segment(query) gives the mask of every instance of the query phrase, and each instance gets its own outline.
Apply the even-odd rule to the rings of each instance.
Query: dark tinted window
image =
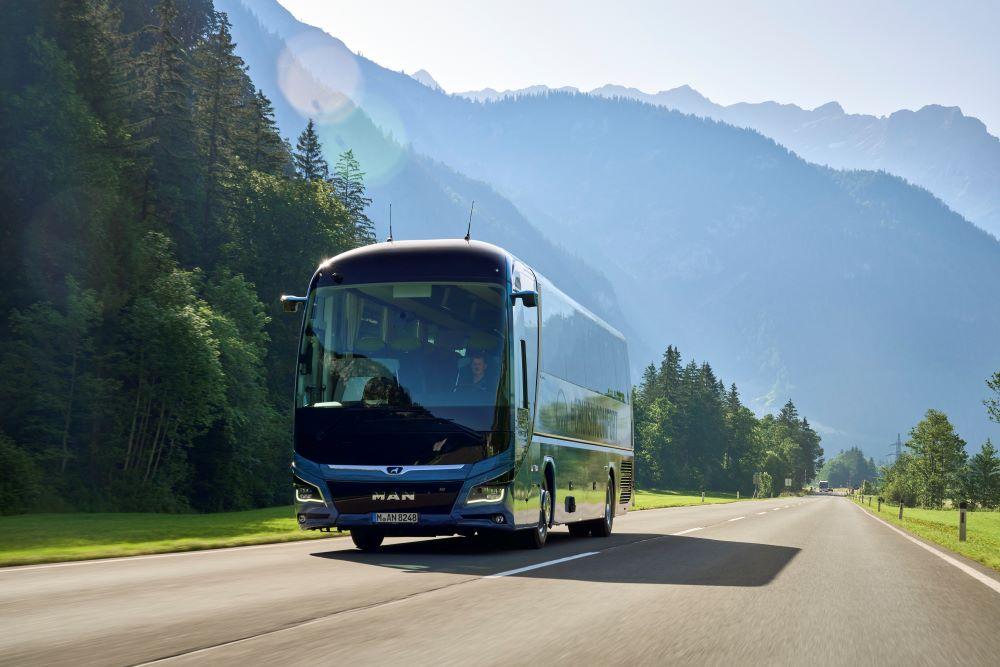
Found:
[[[626,343],[619,335],[548,282],[541,281],[542,334],[541,371],[604,395],[627,401],[629,390],[629,379]]]

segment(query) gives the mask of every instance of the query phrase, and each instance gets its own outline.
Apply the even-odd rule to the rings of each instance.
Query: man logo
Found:
[[[389,501],[393,500],[400,501],[415,501],[415,492],[391,492],[387,493],[383,492],[373,492],[370,498],[374,501]]]
[[[387,467],[386,470],[387,474],[394,475],[400,474],[404,471],[402,466],[394,466],[392,467]]]

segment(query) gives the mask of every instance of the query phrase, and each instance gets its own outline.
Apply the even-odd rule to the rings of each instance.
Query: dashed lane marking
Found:
[[[505,577],[557,564],[595,555],[600,552],[586,552],[566,557],[535,564],[486,576],[485,579],[494,578]]]

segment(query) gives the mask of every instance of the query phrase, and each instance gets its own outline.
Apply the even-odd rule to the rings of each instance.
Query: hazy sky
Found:
[[[862,0],[734,2],[632,0],[615,2],[587,0],[481,2],[476,0],[278,0],[301,20],[320,27],[384,67],[411,72],[426,68],[448,92],[490,87],[502,90],[541,83],[553,86],[570,85],[586,90],[611,82],[654,92],[688,83],[718,103],[773,99],[810,108],[837,99],[848,112],[885,114],[900,108],[916,108],[931,103],[961,107],[966,114],[980,117],[995,135],[1000,131],[1000,1],[946,1]]]

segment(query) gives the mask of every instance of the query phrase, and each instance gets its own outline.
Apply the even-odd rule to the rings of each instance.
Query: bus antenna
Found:
[[[472,218],[474,210],[475,201],[473,199],[470,209],[470,213],[468,223],[467,232],[464,238],[465,241],[470,241],[471,235],[471,228]]]
[[[393,242],[392,223],[392,205],[390,201],[389,206],[389,210],[388,227],[389,231],[387,239],[387,242],[391,243]]]

